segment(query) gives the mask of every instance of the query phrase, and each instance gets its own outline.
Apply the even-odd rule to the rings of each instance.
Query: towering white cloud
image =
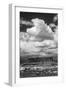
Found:
[[[36,36],[36,39],[38,37],[46,39],[53,39],[53,33],[50,27],[46,24],[45,24],[44,20],[36,18],[37,19],[32,19],[32,21],[34,25],[34,27],[30,28],[27,29],[27,32],[32,35],[35,36]]]
[[[49,53],[49,56],[52,52],[52,55],[57,53],[57,30],[54,34],[51,29],[44,21],[44,20],[36,18],[37,19],[32,19],[32,21],[34,25],[32,28],[27,28],[27,32],[25,33],[21,33],[21,36],[19,36],[23,38],[20,40],[20,48],[21,54],[22,56],[24,51],[26,54],[33,55],[31,54],[40,55],[48,55]]]

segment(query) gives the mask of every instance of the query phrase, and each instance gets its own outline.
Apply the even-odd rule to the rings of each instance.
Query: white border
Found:
[[[13,86],[14,85],[16,80],[15,75],[16,74],[15,71],[16,71],[15,64],[15,49],[16,51],[15,44],[16,44],[15,41],[15,9],[14,5],[10,4],[9,7],[9,42],[10,40],[9,45],[9,85]]]
[[[13,75],[12,82],[13,80],[12,85],[18,84],[16,85],[26,85],[39,84],[52,83],[55,82],[53,83],[57,82],[55,83],[59,82],[63,82],[63,63],[62,48],[62,44],[61,46],[62,40],[62,33],[63,27],[62,29],[63,25],[63,10],[59,8],[60,9],[55,8],[57,9],[49,8],[37,8],[39,7],[33,8],[34,7],[30,8],[32,7],[26,7],[22,6],[24,7],[20,6],[11,6],[14,7],[12,13],[13,11],[12,26],[13,28],[12,29],[13,33],[12,34],[13,38],[12,36],[13,40],[12,38],[12,45],[13,43],[12,48],[13,46],[12,51],[12,66],[13,64],[12,71],[12,77]],[[39,77],[25,78],[19,78],[19,30],[20,32],[19,27],[20,27],[19,24],[19,17],[20,19],[19,14],[20,16],[19,12],[21,11],[34,12],[41,12],[45,13],[43,12],[48,13],[58,13],[58,30],[59,28],[58,37],[58,47],[59,45],[58,50],[58,76],[54,77],[56,76],[52,77]],[[16,45],[15,43],[16,40]],[[16,58],[15,56],[16,54]]]

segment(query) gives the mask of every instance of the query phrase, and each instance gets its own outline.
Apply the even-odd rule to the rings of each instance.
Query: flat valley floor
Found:
[[[47,57],[36,57],[34,56],[30,57],[32,56],[29,56],[25,57],[20,57],[20,78],[34,77],[43,77],[54,76],[58,76],[58,57],[57,56]]]

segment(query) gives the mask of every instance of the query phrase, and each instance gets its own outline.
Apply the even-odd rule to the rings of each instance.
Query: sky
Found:
[[[53,23],[53,19],[57,14],[58,13],[42,13],[30,12],[20,12],[20,20],[31,21],[31,19],[37,18],[45,20],[45,24],[46,23],[48,24]],[[27,27],[32,27],[29,25],[27,26],[23,24],[23,26],[21,23],[20,27],[20,31],[25,32]],[[58,22],[54,22],[57,26]]]
[[[58,28],[55,28],[55,32],[53,32],[49,25],[50,23],[51,25],[51,23],[56,25],[56,27],[59,26],[55,24],[55,21],[59,22],[58,21],[57,14],[53,14],[41,13],[34,13],[20,12],[20,55],[41,55],[46,56],[53,55],[57,54],[57,45],[58,47],[57,43],[58,45],[57,37],[58,33],[57,35]],[[54,19],[54,23],[53,21]]]

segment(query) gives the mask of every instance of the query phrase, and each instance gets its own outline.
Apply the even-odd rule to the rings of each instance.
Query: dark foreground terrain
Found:
[[[57,76],[58,74],[58,63],[57,56],[52,56],[54,57],[21,57],[20,60],[20,78],[31,77],[40,77],[53,76]]]

